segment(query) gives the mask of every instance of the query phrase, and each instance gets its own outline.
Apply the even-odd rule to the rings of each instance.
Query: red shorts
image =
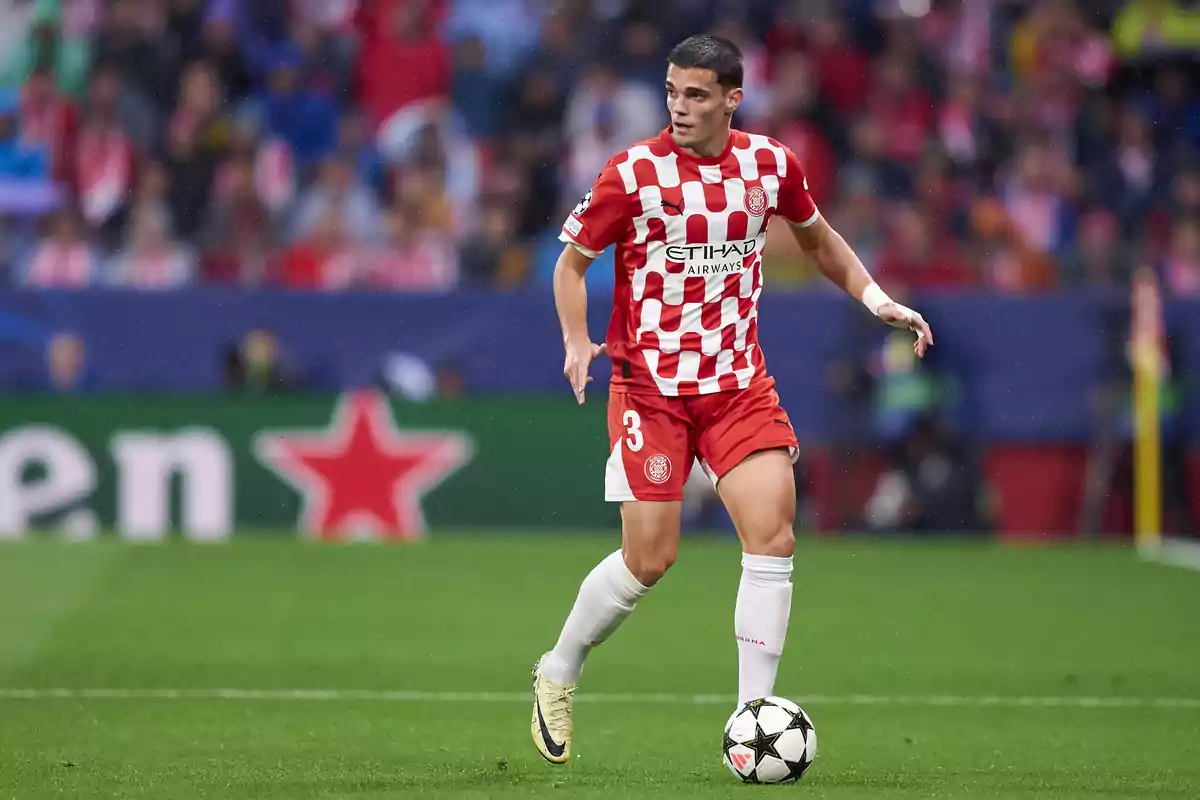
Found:
[[[779,402],[773,378],[752,382],[748,389],[677,398],[655,394],[631,394],[619,388],[609,389],[608,426],[611,452],[605,471],[605,500],[612,502],[639,500],[670,501],[683,499],[683,488],[696,460],[714,484],[737,464],[756,451],[787,447],[795,460],[799,446],[789,418]]]

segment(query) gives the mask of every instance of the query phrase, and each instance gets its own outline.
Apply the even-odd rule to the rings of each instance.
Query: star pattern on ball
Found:
[[[789,774],[782,782],[798,781],[812,763],[807,744],[811,742],[811,733],[813,729],[811,723],[803,713],[792,714],[792,718],[785,730],[798,730],[802,731],[806,744],[804,756],[800,761],[795,762],[782,759],[789,770]]]
[[[756,720],[755,737],[744,744],[755,751],[756,764],[760,764],[765,756],[772,756],[782,761],[784,760],[777,750],[775,745],[783,733],[766,734]]]
[[[793,730],[800,729],[804,734],[806,742],[809,738],[809,734],[814,728],[803,713],[792,714],[792,719],[785,730]]]

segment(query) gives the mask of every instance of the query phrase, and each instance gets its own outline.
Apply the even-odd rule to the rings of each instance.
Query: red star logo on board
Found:
[[[324,430],[271,430],[259,432],[252,448],[261,462],[300,492],[303,498],[298,527],[303,531],[323,539],[374,538],[409,541],[421,538],[427,528],[421,505],[422,498],[472,459],[473,440],[463,433],[448,431],[403,431],[397,428],[386,396],[376,391],[362,391],[341,396],[329,427]]]

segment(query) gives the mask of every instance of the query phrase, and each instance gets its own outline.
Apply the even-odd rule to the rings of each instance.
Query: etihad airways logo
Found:
[[[756,253],[757,241],[752,239],[738,242],[728,242],[716,244],[692,244],[667,246],[666,256],[669,261],[684,263],[686,270],[685,275],[697,276],[723,274],[741,271],[745,265],[745,258]]]

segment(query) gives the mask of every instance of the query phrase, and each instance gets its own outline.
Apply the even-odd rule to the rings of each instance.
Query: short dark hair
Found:
[[[736,44],[729,40],[721,37],[708,35],[695,35],[679,43],[671,52],[668,58],[670,64],[683,68],[698,68],[711,70],[716,74],[717,82],[727,90],[741,87],[743,80],[743,69],[742,54]]]

